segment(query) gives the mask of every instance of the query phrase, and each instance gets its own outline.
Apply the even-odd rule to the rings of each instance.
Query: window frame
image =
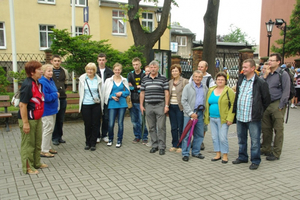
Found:
[[[147,23],[151,22],[152,24],[152,29],[153,30],[149,29],[151,33],[152,32],[154,31],[154,13],[148,12],[143,12],[142,15],[145,14],[146,14],[146,17],[148,18],[143,18],[142,16],[142,25],[144,21],[146,24],[145,28],[146,27],[150,28],[149,27],[149,24]],[[149,19],[148,16],[150,14],[152,14],[152,19]]]
[[[49,26],[53,26],[51,27],[55,28],[55,25],[43,24],[39,24],[39,46],[40,50],[45,50],[50,48],[52,46],[50,45],[49,47],[49,43],[48,39],[49,33],[53,33],[53,31],[49,30]],[[46,38],[46,42],[47,46],[46,47],[42,47],[41,44],[41,32],[45,32],[47,37]],[[42,30],[41,31],[41,26],[46,26],[46,31]]]
[[[86,7],[87,5],[87,0],[83,0],[85,1],[84,5],[82,5],[78,3],[79,1],[80,0],[75,0],[75,7]],[[72,0],[70,0],[70,4],[72,7]]]
[[[124,11],[122,10],[117,9],[113,9],[112,12],[112,35],[121,36],[126,36],[127,32],[127,30],[126,21],[125,21],[122,19],[126,17],[126,16]],[[119,21],[123,21],[121,22],[124,23],[124,33],[120,33],[120,31],[118,27],[118,32],[116,33],[113,32],[114,30],[114,19],[117,19],[119,24]],[[113,12],[116,11],[118,12],[118,17],[114,16],[113,17]],[[124,16],[125,17],[120,17],[120,12],[123,12]]]
[[[4,24],[3,25],[3,28],[0,28],[0,32],[2,29],[3,32],[4,46],[0,46],[0,49],[6,49],[7,48],[6,35],[6,31],[5,22],[0,21],[0,23]]]
[[[76,26],[75,29],[75,36],[83,35],[83,28],[82,26]],[[82,30],[80,31],[79,32],[80,27]]]
[[[52,5],[56,4],[56,0],[52,0],[55,2],[48,2],[51,0],[37,0],[38,3],[45,4],[52,4]]]
[[[176,41],[178,44],[178,46],[182,46],[186,47],[187,45],[187,36],[176,36]],[[185,44],[181,44],[184,42],[182,42],[183,40],[181,39],[185,38]],[[180,38],[180,43],[178,42],[178,38]]]

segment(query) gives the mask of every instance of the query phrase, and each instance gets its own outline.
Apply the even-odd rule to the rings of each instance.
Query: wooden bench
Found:
[[[5,123],[6,127],[6,131],[8,132],[10,131],[9,129],[9,125],[8,120],[11,116],[12,118],[12,113],[8,113],[8,109],[7,108],[11,106],[10,103],[10,97],[7,95],[1,95],[0,98],[0,106],[1,108],[4,107],[4,113],[0,113],[0,118],[6,118]]]
[[[67,103],[67,105],[79,105],[79,94],[77,93],[69,93],[71,94],[67,94],[67,99],[66,97]],[[64,113],[79,113],[79,109],[77,108],[75,109],[66,109],[66,112]]]

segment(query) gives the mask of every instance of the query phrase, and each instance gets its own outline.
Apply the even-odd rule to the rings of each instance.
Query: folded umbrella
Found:
[[[191,141],[192,136],[194,132],[195,125],[197,124],[198,120],[199,119],[193,119],[192,122],[193,120],[192,125],[189,136],[187,145],[188,147]]]
[[[178,145],[177,143],[177,148],[179,145],[185,137],[191,128],[193,123],[193,121],[191,118],[186,125],[183,131],[180,139]]]

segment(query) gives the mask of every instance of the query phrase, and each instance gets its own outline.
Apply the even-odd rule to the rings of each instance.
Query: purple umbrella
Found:
[[[178,145],[177,143],[177,148],[179,145],[185,137],[191,128],[193,123],[193,120],[189,120],[185,127],[183,131],[180,139]]]
[[[195,126],[198,121],[198,119],[192,119],[192,125],[189,136],[187,145],[188,147],[191,141],[192,135],[193,135]]]

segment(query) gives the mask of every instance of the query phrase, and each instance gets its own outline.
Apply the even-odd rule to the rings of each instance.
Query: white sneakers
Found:
[[[107,144],[107,146],[112,146],[112,141],[109,141]]]
[[[120,148],[122,145],[122,143],[118,141],[116,145],[116,148]]]
[[[297,106],[295,104],[291,104],[291,108],[293,108],[297,109]]]
[[[104,142],[108,143],[109,141],[108,137],[104,137],[103,140]]]
[[[101,139],[102,138],[97,138],[97,141],[95,142],[100,143]]]

